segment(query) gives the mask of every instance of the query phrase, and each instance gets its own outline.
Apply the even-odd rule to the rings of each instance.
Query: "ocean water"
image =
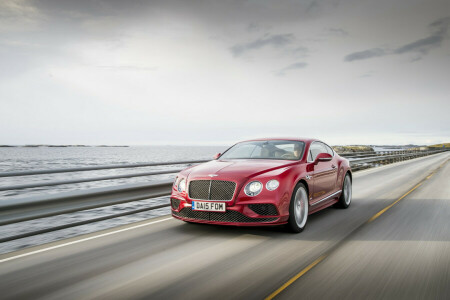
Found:
[[[227,146],[138,146],[134,147],[10,147],[0,148],[0,172],[27,170],[55,169],[104,165],[113,165],[175,161],[202,160],[212,159],[215,153],[225,150]],[[125,174],[182,168],[183,164],[173,166],[149,167],[142,168],[89,171],[17,177],[0,178],[0,187],[22,184],[38,183],[49,181],[74,179]],[[43,187],[20,190],[0,191],[0,199],[8,199],[39,194],[45,194],[58,193],[64,191],[81,190],[96,187],[110,186],[127,183],[146,182],[154,180],[172,178],[174,174],[151,176],[73,184],[48,187]]]
[[[224,151],[228,146],[135,146],[133,147],[10,147],[0,148],[0,172],[27,170],[54,169],[102,165],[112,165],[157,162],[199,160],[210,160],[216,153]],[[123,212],[140,208],[169,203],[169,197],[161,197],[95,209],[13,224],[5,226],[0,226],[0,238],[63,224],[70,223]],[[170,213],[170,207],[103,221],[58,231],[8,242],[0,243],[0,253],[4,253],[27,247],[104,229],[143,220]],[[0,191],[0,201],[7,199],[18,199],[34,195],[46,195],[69,191],[84,190],[100,187],[113,186],[129,183],[148,182],[156,180],[175,178],[175,174],[149,176],[92,182],[6,191]],[[104,176],[183,168],[183,165],[119,169],[38,175],[0,178],[0,187],[23,184],[60,180],[97,177]]]

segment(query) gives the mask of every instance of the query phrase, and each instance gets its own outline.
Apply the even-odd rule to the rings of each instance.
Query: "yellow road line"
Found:
[[[305,268],[293,277],[279,288],[267,297],[266,296],[265,300],[270,300],[277,296],[280,293],[285,289],[299,278],[305,274],[311,269],[318,264],[324,259],[328,256],[326,255],[322,255],[312,263]]]
[[[385,212],[391,208],[401,200],[409,194],[423,184],[422,183],[422,182],[418,184],[402,196],[394,202],[386,207],[370,218],[367,222],[368,223],[372,222],[373,221]]]
[[[326,258],[329,254],[326,253],[321,256],[312,263],[302,270],[297,274],[290,279],[279,288],[267,297],[266,296],[265,300],[270,300],[274,298],[293,283],[309,271]],[[366,223],[370,223],[392,207],[420,186],[421,186],[424,181],[430,178],[441,168],[449,161],[447,160],[436,169],[432,172],[423,180],[395,201],[370,218]]]
[[[372,222],[373,221],[381,215],[392,207],[409,194],[420,186],[421,186],[423,182],[429,179],[440,169],[449,161],[447,160],[446,160],[437,168],[433,171],[424,179],[420,182],[414,187],[398,199],[394,202],[370,218],[367,222],[368,223]]]

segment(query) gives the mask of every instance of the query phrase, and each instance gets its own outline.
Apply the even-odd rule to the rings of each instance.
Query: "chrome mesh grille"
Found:
[[[194,180],[189,183],[189,197],[192,199],[206,200],[227,201],[232,200],[236,187],[236,183],[231,181],[213,180]]]
[[[229,210],[224,213],[216,212],[209,212],[195,211],[188,207],[187,207],[178,212],[172,211],[172,214],[179,217],[187,219],[198,220],[205,220],[221,222],[249,223],[272,222],[276,221],[279,217],[254,218],[249,217],[236,211]]]
[[[205,220],[209,220],[209,212],[199,211],[192,210],[191,208],[183,208],[180,212],[172,211],[172,214],[179,217],[190,219]]]
[[[209,192],[210,180],[194,180],[196,181],[191,181],[189,185],[189,197],[192,199],[201,199],[208,200],[209,198]]]
[[[212,180],[211,183],[210,200],[231,200],[233,196],[236,187],[236,183],[231,181]]]

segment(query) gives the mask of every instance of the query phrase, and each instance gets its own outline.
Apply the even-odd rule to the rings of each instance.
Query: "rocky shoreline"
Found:
[[[348,146],[333,146],[332,148],[338,153],[345,153],[364,152],[374,152],[374,150],[371,146],[357,145],[352,145]]]

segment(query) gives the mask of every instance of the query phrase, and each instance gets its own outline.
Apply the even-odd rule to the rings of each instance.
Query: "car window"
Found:
[[[308,156],[308,161],[313,161],[312,156],[311,150],[310,149]]]
[[[243,145],[240,147],[236,147],[233,152],[233,156],[236,157],[252,157],[256,151],[257,154],[258,152],[261,153],[261,149],[258,150],[257,148],[262,148],[258,145],[252,144],[246,144],[248,145]]]
[[[252,158],[256,158],[261,156],[262,148],[262,147],[258,145],[259,146],[255,146],[253,151],[252,152],[250,156]]]
[[[304,143],[300,141],[271,140],[270,140],[265,141],[254,141],[238,143],[226,151],[220,158],[223,159],[272,159],[295,160],[301,159],[304,147]]]
[[[327,150],[327,154],[328,153],[333,156],[334,156],[334,153],[332,148],[326,144],[323,145],[325,146]]]
[[[327,149],[324,144],[323,144],[319,142],[313,142],[310,147],[311,156],[311,161],[314,161],[316,158],[318,154],[323,153],[328,153]]]

